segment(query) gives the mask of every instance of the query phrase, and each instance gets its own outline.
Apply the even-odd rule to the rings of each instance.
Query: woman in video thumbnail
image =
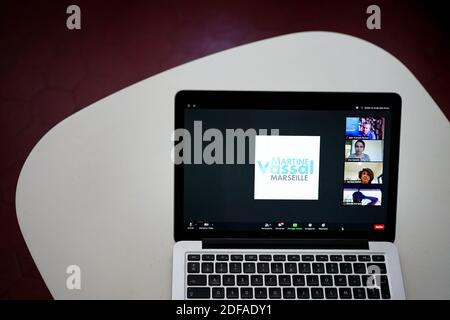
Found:
[[[365,149],[365,142],[362,140],[357,140],[355,144],[355,153],[351,154],[348,158],[349,159],[357,159],[362,162],[367,162],[371,161],[369,156],[363,152]]]
[[[359,179],[360,179],[362,184],[371,184],[372,180],[374,179],[374,175],[373,171],[369,168],[363,168],[358,174]]]

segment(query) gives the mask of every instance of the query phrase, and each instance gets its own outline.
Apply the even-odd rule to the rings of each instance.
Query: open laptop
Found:
[[[173,274],[172,299],[405,299],[398,253],[393,243],[395,237],[401,103],[401,97],[394,93],[276,92],[210,91],[180,91],[175,98],[175,126],[173,159],[175,164],[174,217],[175,243],[173,257]]]

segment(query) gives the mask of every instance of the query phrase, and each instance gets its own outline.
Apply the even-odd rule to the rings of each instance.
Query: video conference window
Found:
[[[344,183],[355,183],[367,185],[368,184],[382,184],[383,168],[383,163],[373,163],[351,162],[346,162],[344,172]]]
[[[377,206],[381,205],[383,177],[384,135],[385,129],[385,118],[381,117],[347,117],[346,122],[344,180],[343,205],[348,205]]]
[[[384,139],[385,118],[363,117],[348,117],[346,123],[346,135],[347,139],[355,139],[380,140]]]
[[[345,157],[346,161],[353,162],[383,162],[383,156],[384,140],[363,140],[359,139],[357,140],[350,140],[346,141],[345,150]]]
[[[350,205],[373,206],[380,206],[381,204],[382,193],[380,189],[366,189],[348,188],[344,188],[344,205]]]

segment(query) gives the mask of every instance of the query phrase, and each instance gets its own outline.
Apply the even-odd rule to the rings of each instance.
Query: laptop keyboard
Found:
[[[390,293],[384,254],[256,254],[240,254],[186,253],[186,298],[191,299],[390,299]],[[374,286],[376,277],[379,285]]]

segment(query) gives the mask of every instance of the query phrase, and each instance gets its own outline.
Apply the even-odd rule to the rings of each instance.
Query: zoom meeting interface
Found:
[[[184,195],[183,206],[185,229],[194,231],[207,230],[262,230],[284,232],[333,231],[363,231],[384,230],[387,216],[389,173],[390,124],[391,114],[389,109],[376,110],[350,106],[347,110],[334,110],[306,109],[302,110],[230,109],[184,109],[184,129],[190,133],[183,136],[183,172]]]

